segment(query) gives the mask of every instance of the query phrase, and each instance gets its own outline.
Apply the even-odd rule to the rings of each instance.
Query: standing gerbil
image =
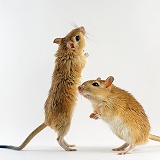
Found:
[[[19,150],[23,149],[29,142],[32,138],[47,126],[49,126],[57,132],[58,136],[57,140],[62,148],[67,151],[74,151],[77,149],[69,148],[75,145],[70,145],[64,140],[64,136],[66,135],[70,128],[72,116],[77,99],[77,88],[80,83],[82,69],[85,67],[86,59],[88,55],[86,52],[84,55],[85,39],[85,34],[86,32],[84,27],[74,29],[63,38],[56,38],[53,42],[59,44],[59,48],[55,55],[56,56],[54,72],[53,73],[52,82],[48,97],[44,106],[45,110],[45,121],[30,134],[26,139],[19,147],[2,145],[1,144],[0,148],[6,148],[10,149]]]
[[[121,146],[117,148],[114,148],[113,151],[122,151],[129,146],[128,150],[119,153],[120,155],[125,154],[132,150],[136,145],[139,145],[147,143],[149,139],[157,141],[160,141],[160,137],[153,135],[150,134],[150,126],[147,115],[146,115],[144,110],[140,103],[129,93],[128,92],[117,87],[112,84],[113,80],[115,79],[111,76],[105,80],[101,80],[101,78],[97,78],[96,80],[90,80],[85,82],[81,85],[78,87],[79,93],[89,100],[91,101],[94,111],[90,116],[90,118],[96,119],[100,118],[109,124],[110,127],[113,132],[114,133],[121,139],[125,141],[125,143]]]

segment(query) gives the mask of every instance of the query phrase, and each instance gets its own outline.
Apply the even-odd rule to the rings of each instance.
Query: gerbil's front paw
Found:
[[[89,54],[87,53],[84,54],[85,57],[89,57]]]
[[[97,113],[91,113],[89,117],[95,119],[95,120],[100,119],[100,115]]]

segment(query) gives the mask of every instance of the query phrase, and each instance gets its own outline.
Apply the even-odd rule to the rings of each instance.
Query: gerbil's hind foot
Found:
[[[111,149],[114,151],[122,151],[130,145],[128,143],[124,143],[123,145],[117,148]]]
[[[75,147],[75,145],[73,144],[69,144],[63,139],[64,144],[68,147]]]
[[[71,148],[65,144],[69,144],[67,143],[66,142],[63,138],[58,137],[57,140],[59,144],[64,150],[69,151],[78,151],[74,148]]]
[[[69,151],[77,151],[77,149],[68,147],[64,150]]]
[[[134,145],[130,145],[130,147],[128,148],[129,149],[123,152],[118,153],[118,155],[124,155],[129,153],[135,146]]]

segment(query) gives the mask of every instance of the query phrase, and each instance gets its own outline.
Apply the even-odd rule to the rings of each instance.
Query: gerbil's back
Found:
[[[82,33],[86,30],[82,27],[81,28],[75,29],[71,31],[68,35],[60,40],[56,40],[60,43],[58,50],[55,55],[56,57],[55,66],[52,78],[52,82],[48,97],[45,104],[45,120],[46,124],[50,126],[52,124],[56,125],[56,124],[61,122],[68,123],[65,121],[70,121],[76,102],[77,98],[77,88],[80,83],[81,73],[83,68],[84,68],[86,61],[85,57],[83,53],[83,47],[85,46],[84,41],[84,33]]]
[[[126,91],[119,88],[115,86],[113,86],[113,88],[111,92],[112,92],[112,96],[113,96],[115,109],[117,114],[122,116],[123,118],[123,116],[128,117],[125,119],[129,119],[131,117],[133,119],[137,118],[145,120],[148,122],[148,119],[142,106],[133,96],[133,95]]]
[[[124,90],[121,89],[117,87],[113,86],[112,94],[114,96],[112,97],[114,100],[113,104],[115,108],[115,116],[117,116],[121,118],[123,122],[128,125],[132,133],[134,133],[138,139],[138,136],[136,135],[142,135],[143,132],[143,136],[139,137],[139,138],[143,138],[144,135],[144,138],[148,137],[150,129],[150,126],[147,115],[146,115],[144,110],[140,103],[129,93]]]
[[[69,56],[64,59],[66,57],[61,58],[57,58],[56,63],[56,64],[52,79],[52,84],[51,89],[50,89],[48,98],[45,105],[46,117],[47,120],[49,124],[53,122],[50,121],[56,121],[54,120],[58,118],[62,119],[66,117],[70,117],[73,112],[74,108],[77,98],[77,88],[80,82],[81,74],[82,69],[80,65],[81,63],[79,60],[79,58],[76,59],[72,57],[71,59]],[[76,62],[77,60],[77,64]]]

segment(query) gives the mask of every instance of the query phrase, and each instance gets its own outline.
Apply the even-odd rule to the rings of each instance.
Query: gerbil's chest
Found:
[[[116,116],[112,117],[102,117],[103,120],[108,123],[111,128],[111,129],[115,130],[120,127],[123,128],[121,127],[125,128],[123,127],[127,125],[124,125],[124,123],[120,117]]]
[[[86,59],[85,59],[84,55],[69,55],[65,57],[64,57],[59,60],[58,61],[58,66],[60,69],[60,67],[64,69],[62,70],[68,70],[76,72],[81,72],[83,68],[84,68],[86,63]],[[62,65],[59,65],[60,64]]]
[[[80,55],[82,56],[77,56],[72,59],[73,66],[83,69],[86,63],[86,59],[85,59],[84,55]]]

